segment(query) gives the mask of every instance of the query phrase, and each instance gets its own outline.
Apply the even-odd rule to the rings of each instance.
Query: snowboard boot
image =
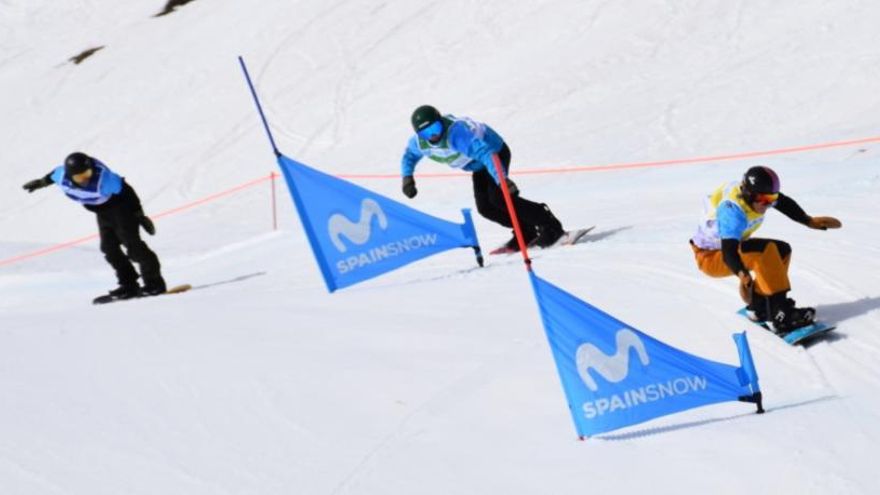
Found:
[[[770,320],[770,313],[769,298],[765,296],[752,291],[751,297],[751,301],[746,308],[746,314],[751,321],[758,322],[765,322]]]
[[[117,300],[123,300],[138,297],[141,295],[141,288],[136,284],[134,285],[125,285],[109,291],[108,294],[112,299]]]
[[[546,204],[541,204],[545,211],[548,217],[547,223],[537,226],[538,235],[534,242],[538,247],[545,248],[552,246],[561,238],[565,235],[565,231],[562,226],[561,222],[556,218]]]
[[[815,317],[815,309],[808,307],[800,308],[796,307],[794,299],[786,298],[785,293],[779,293],[769,297],[770,303],[772,319],[770,323],[774,332],[778,335],[784,335],[800,328],[814,323]]]
[[[146,281],[142,290],[142,294],[146,296],[153,296],[162,294],[166,292],[167,288],[164,279],[160,278],[154,280]]]
[[[525,246],[531,246],[538,235],[536,229],[527,226],[523,226],[523,234]],[[515,231],[512,231],[512,238],[503,245],[505,249],[510,252],[519,252],[520,250]]]

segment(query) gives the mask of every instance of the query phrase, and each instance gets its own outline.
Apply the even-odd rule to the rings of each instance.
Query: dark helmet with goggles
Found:
[[[436,142],[443,134],[445,130],[442,116],[438,110],[434,107],[429,105],[424,105],[415,109],[411,117],[411,122],[414,130],[421,139],[423,139]]]
[[[94,162],[92,158],[81,152],[75,152],[69,155],[68,155],[64,162],[65,174],[69,178],[92,169],[94,166]]]
[[[747,170],[743,177],[741,188],[742,193],[745,200],[750,203],[758,203],[770,205],[776,202],[780,191],[780,181],[777,174],[771,169],[765,166],[754,166]]]

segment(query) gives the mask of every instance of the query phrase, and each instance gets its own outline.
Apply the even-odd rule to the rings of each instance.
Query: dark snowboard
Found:
[[[93,304],[106,304],[116,302],[143,298],[146,297],[154,297],[147,295],[143,295],[131,298],[119,298],[106,294],[93,299]],[[188,291],[193,287],[189,284],[183,284],[181,285],[175,286],[168,289],[163,293],[158,295],[176,294]]]

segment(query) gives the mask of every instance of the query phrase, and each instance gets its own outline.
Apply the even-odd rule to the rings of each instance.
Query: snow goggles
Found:
[[[778,193],[755,193],[752,200],[755,203],[766,206],[772,206],[777,202],[779,195]]]
[[[418,131],[418,136],[423,139],[428,140],[437,136],[441,135],[443,131],[443,126],[442,122],[438,120],[434,122],[428,126]]]

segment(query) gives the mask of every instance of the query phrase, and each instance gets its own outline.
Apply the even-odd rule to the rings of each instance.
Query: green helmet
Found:
[[[435,122],[443,120],[440,112],[435,107],[428,105],[423,105],[414,110],[411,117],[411,121],[414,131],[417,133]]]

